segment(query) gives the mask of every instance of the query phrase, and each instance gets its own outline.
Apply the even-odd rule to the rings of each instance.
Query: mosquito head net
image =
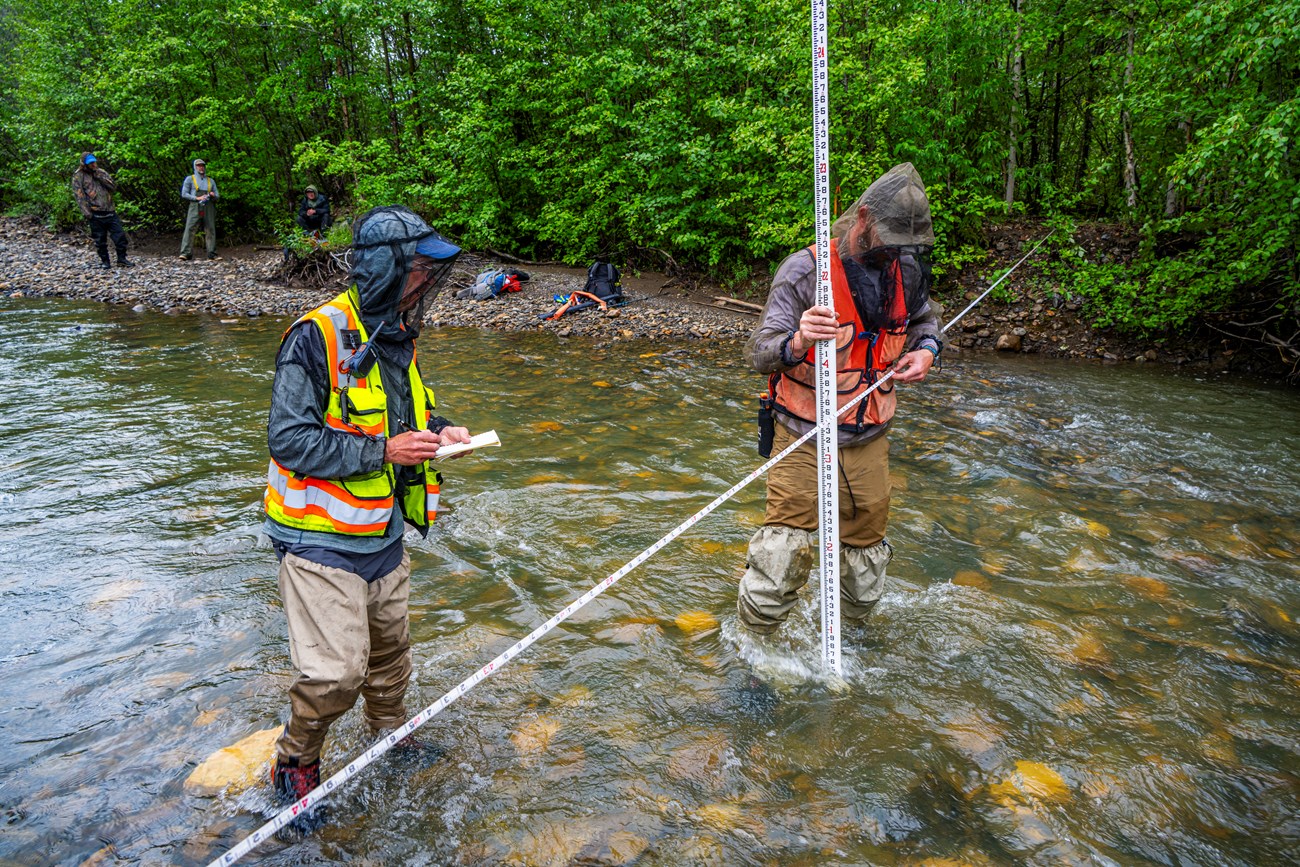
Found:
[[[903,163],[892,168],[872,183],[856,202],[834,222],[832,230],[842,257],[860,255],[875,247],[933,247],[934,237],[930,209],[923,182],[911,163]]]
[[[396,331],[399,318],[398,308],[406,281],[419,254],[425,266],[436,272],[424,284],[424,293],[418,303],[401,313],[402,323],[411,335],[418,334],[426,303],[436,295],[460,252],[459,248],[438,233],[414,212],[402,206],[389,206],[371,209],[358,218],[353,229],[354,258],[350,275],[357,285],[362,319],[368,331],[375,332],[381,323],[386,323],[384,333]]]

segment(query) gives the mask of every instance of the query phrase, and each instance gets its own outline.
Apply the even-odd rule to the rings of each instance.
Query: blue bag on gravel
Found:
[[[456,293],[456,298],[482,301],[510,292],[521,291],[520,278],[516,269],[491,269],[478,274],[473,285]]]

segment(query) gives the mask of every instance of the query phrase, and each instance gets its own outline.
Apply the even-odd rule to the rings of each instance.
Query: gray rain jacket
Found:
[[[875,217],[876,238],[884,244],[929,249],[933,244],[929,207],[921,181],[911,164],[901,164],[880,177],[832,227],[842,256],[852,255],[849,239],[861,207]],[[789,370],[799,360],[782,358],[782,346],[788,336],[799,328],[800,316],[815,303],[817,285],[815,256],[806,248],[787,256],[776,272],[760,322],[745,345],[745,359],[757,372],[768,374]],[[939,307],[929,299],[921,269],[913,260],[904,258],[903,276],[909,311],[905,352],[913,349],[925,338],[941,339]],[[857,445],[872,439],[888,428],[888,422],[857,433],[839,430],[840,446]],[[798,436],[814,428],[812,424],[781,414],[777,418]],[[879,269],[869,264],[866,268],[879,280]]]
[[[213,199],[220,198],[215,182],[209,176],[198,176],[195,164],[192,164],[191,174],[186,176],[181,186],[181,198],[190,201],[197,201],[200,194],[205,193],[210,193]],[[196,177],[198,178],[198,187],[194,186]]]
[[[324,417],[332,380],[328,373],[324,340],[317,326],[305,321],[292,327],[282,343],[277,357],[268,424],[268,445],[271,456],[288,470],[319,478],[336,479],[377,471],[384,467],[385,437],[364,437],[326,427]],[[406,338],[391,324],[378,331],[379,322],[395,323],[398,300],[422,231],[433,232],[416,214],[404,209],[380,209],[375,217],[358,219],[354,240],[367,246],[356,249],[352,274],[358,290],[360,311],[369,336],[376,341],[381,378],[388,391],[390,417],[414,418],[414,406],[406,373],[414,350],[414,341]],[[306,545],[364,554],[379,552],[404,534],[404,521],[397,507],[383,537],[356,537],[296,530],[266,519],[263,530],[275,541],[296,545]],[[450,423],[435,417],[430,428],[436,432]]]

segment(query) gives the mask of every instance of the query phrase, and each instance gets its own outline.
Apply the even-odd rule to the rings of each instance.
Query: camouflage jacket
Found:
[[[91,173],[79,169],[75,171],[72,180],[72,190],[77,203],[84,216],[88,218],[94,213],[114,213],[113,193],[116,189],[115,182],[104,169],[94,168]]]

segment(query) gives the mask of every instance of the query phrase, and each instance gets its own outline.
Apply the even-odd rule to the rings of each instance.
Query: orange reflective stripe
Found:
[[[384,431],[384,424],[382,420],[372,424],[364,424],[351,421],[344,423],[342,419],[327,414],[325,421],[329,427],[348,432],[353,433],[359,430],[368,435],[382,435]]]
[[[440,498],[440,485],[436,483],[426,483],[426,518],[431,524],[436,518],[436,513]]]
[[[381,532],[388,524],[395,504],[392,495],[370,499],[362,499],[352,494],[338,484],[327,480],[296,477],[273,460],[269,464],[267,493],[264,499],[269,514],[273,517],[302,520],[310,516],[321,519],[335,532],[359,534]]]
[[[296,479],[281,468],[280,472],[285,476],[288,490],[305,490],[309,488],[316,488],[356,509],[371,509],[382,503],[391,504],[394,499],[390,496],[382,498],[366,499],[359,498],[349,492],[341,486],[331,481],[313,478]]]
[[[293,508],[286,506],[276,492],[268,489],[268,498],[272,501],[278,503],[286,516],[300,518],[311,516],[322,518],[340,531],[356,535],[370,533],[382,532],[389,525],[389,519],[362,524],[351,523],[341,520],[333,515],[322,506],[310,502],[300,508]]]

